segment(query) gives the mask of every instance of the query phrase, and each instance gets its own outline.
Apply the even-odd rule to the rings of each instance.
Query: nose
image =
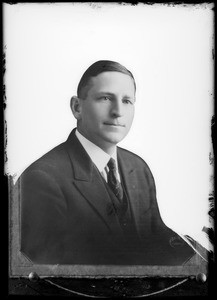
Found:
[[[122,101],[118,100],[117,100],[112,103],[111,112],[112,117],[117,118],[123,116],[123,105]]]

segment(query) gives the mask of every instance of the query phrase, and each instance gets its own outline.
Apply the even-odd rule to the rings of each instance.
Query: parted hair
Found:
[[[111,71],[119,72],[128,75],[132,78],[134,83],[135,89],[136,91],[136,85],[135,80],[132,73],[125,67],[119,63],[114,61],[106,60],[101,60],[94,63],[86,70],[82,76],[78,85],[77,92],[77,96],[80,98],[85,98],[87,94],[87,89],[89,82],[91,78],[96,76],[101,73]]]

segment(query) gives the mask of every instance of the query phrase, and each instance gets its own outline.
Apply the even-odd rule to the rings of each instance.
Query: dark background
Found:
[[[83,298],[87,298],[87,295],[91,296],[101,297],[121,297],[125,298],[146,295],[159,291],[163,291],[151,297],[169,297],[173,296],[178,297],[186,296],[209,297],[211,296],[211,290],[209,280],[204,283],[195,279],[188,278],[185,282],[169,290],[163,290],[168,287],[172,286],[179,282],[183,281],[183,278],[176,279],[172,278],[163,279],[155,278],[131,278],[125,278],[95,279],[73,279],[53,278],[49,278],[50,281],[71,291],[67,291],[51,284],[44,279],[40,279],[36,282],[33,282],[26,278],[9,279],[9,295],[19,295],[50,296],[66,296]],[[84,294],[82,296],[78,293]]]

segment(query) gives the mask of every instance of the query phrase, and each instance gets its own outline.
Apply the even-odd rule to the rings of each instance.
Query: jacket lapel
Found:
[[[71,161],[74,174],[73,182],[82,195],[92,207],[110,231],[115,232],[120,231],[120,226],[116,215],[108,212],[111,210],[111,202],[110,197],[107,190],[105,186],[104,180],[96,167],[93,163],[85,150],[75,135],[75,130],[73,130],[68,139],[66,143],[68,153]]]
[[[118,147],[118,161],[122,179],[125,186],[125,187],[131,208],[132,213],[135,225],[136,225],[137,231],[141,238],[144,230],[144,225],[145,213],[149,207],[150,205],[149,201],[145,201],[145,196],[143,184],[140,179],[135,168],[133,163],[132,162],[129,158],[129,156],[127,160],[122,154],[122,152]]]

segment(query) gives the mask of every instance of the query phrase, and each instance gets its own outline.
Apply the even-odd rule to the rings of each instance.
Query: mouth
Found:
[[[104,125],[116,127],[125,127],[125,125],[123,124],[108,122],[104,122]]]

